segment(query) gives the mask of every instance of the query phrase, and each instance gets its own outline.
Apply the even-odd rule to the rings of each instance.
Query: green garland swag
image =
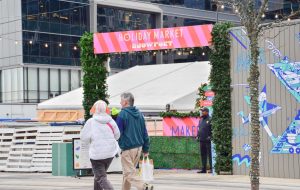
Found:
[[[205,95],[205,87],[209,84],[205,83],[204,84],[200,84],[202,85],[198,88],[198,96],[199,96],[196,100],[195,108],[196,110],[200,110],[202,108],[200,104],[200,102],[207,99],[207,97]]]
[[[169,111],[171,112],[162,112],[161,111],[160,116],[164,118],[167,117],[174,117],[178,118],[191,117],[198,117],[200,116],[199,112],[195,112],[191,111],[192,112],[186,113],[175,112]]]

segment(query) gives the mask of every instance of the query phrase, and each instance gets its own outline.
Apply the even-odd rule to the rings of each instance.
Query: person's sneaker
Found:
[[[153,185],[147,184],[145,184],[144,190],[153,190],[154,189]]]
[[[204,170],[200,170],[202,171],[198,171],[197,173],[208,173]]]

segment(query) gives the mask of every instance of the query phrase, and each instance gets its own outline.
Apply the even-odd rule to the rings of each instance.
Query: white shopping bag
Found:
[[[142,178],[144,182],[149,182],[154,180],[153,178],[154,168],[153,164],[150,163],[149,158],[148,156],[145,162],[145,159],[143,155],[142,167],[141,165],[142,169]]]

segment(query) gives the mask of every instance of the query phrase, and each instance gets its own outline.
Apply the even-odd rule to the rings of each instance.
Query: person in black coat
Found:
[[[211,170],[212,168],[211,148],[211,140],[212,132],[211,119],[209,115],[209,109],[205,107],[201,109],[202,114],[201,117],[202,118],[199,122],[198,128],[198,132],[197,137],[200,142],[200,149],[202,164],[202,170],[197,172],[198,173],[205,173],[208,171],[206,170],[207,164],[207,155],[209,158],[209,162]]]

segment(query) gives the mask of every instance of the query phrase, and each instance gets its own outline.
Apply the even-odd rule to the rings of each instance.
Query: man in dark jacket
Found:
[[[211,119],[209,115],[209,109],[205,107],[201,109],[202,113],[201,119],[199,122],[198,129],[198,133],[197,137],[200,141],[200,148],[202,164],[202,170],[200,171],[197,172],[199,173],[206,173],[207,159],[207,155],[209,158],[210,168],[212,169],[211,147],[211,138],[212,134],[211,123]]]
[[[120,130],[121,136],[119,140],[119,145],[122,151],[121,156],[121,161],[123,169],[123,181],[122,190],[130,190],[131,186],[135,187],[139,190],[152,190],[153,186],[144,183],[136,174],[136,167],[139,161],[141,154],[143,153],[145,157],[149,155],[149,140],[148,133],[146,127],[144,118],[142,114],[134,105],[134,96],[130,93],[123,93],[121,96],[121,103],[122,109],[117,118],[117,124]]]

